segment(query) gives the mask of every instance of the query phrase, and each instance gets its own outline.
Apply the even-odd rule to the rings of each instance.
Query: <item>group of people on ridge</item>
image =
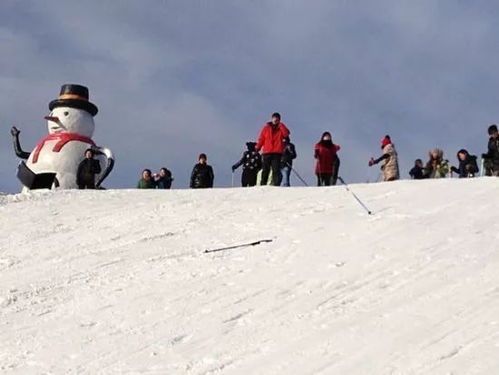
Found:
[[[465,148],[458,151],[456,156],[458,161],[458,166],[450,166],[448,160],[444,159],[444,152],[440,149],[434,149],[429,152],[429,159],[425,166],[421,159],[417,159],[414,166],[409,173],[412,179],[440,178],[444,178],[450,173],[456,173],[461,178],[465,178],[474,177],[478,175],[480,171],[477,161],[477,156],[470,154]],[[484,173],[487,176],[499,176],[499,133],[496,125],[491,125],[488,129],[489,138],[488,149],[487,153],[482,154]]]
[[[290,131],[281,120],[281,115],[277,112],[272,114],[271,120],[262,127],[256,142],[246,142],[247,149],[242,155],[241,159],[232,166],[232,173],[242,166],[241,185],[245,187],[257,185],[259,179],[260,186],[270,184],[274,186],[290,186],[290,175],[293,168],[293,161],[297,156],[295,145],[290,141]],[[457,152],[458,166],[450,166],[441,149],[434,149],[429,152],[429,159],[425,166],[421,159],[417,159],[409,174],[413,179],[442,178],[453,172],[461,178],[476,176],[480,172],[476,157],[463,148]],[[332,141],[331,133],[326,131],[314,148],[314,158],[316,159],[315,172],[317,179],[317,186],[329,186],[337,183],[340,160],[337,154],[341,147]],[[400,178],[397,150],[387,134],[381,141],[382,154],[377,159],[371,158],[367,164],[371,167],[382,162],[383,181],[394,181]],[[491,125],[488,129],[489,139],[487,152],[482,155],[484,166],[484,174],[488,176],[499,176],[499,134],[497,125]],[[95,176],[101,172],[99,161],[95,159],[92,149],[85,151],[85,158],[78,167],[77,180],[80,189],[95,188]],[[212,188],[214,183],[214,175],[213,168],[207,164],[207,155],[202,153],[192,171],[189,188]],[[166,168],[161,168],[159,173],[153,175],[149,169],[144,169],[136,188],[147,189],[170,189],[173,181],[171,172]]]
[[[142,172],[142,176],[137,185],[137,189],[170,189],[172,185],[173,179],[171,172],[166,168],[164,167],[160,169],[159,173],[152,174],[151,169],[144,169]]]
[[[243,171],[241,177],[241,183],[243,187],[256,185],[260,174],[260,185],[267,185],[269,178],[271,179],[271,184],[275,186],[290,186],[290,176],[292,169],[293,161],[297,156],[295,147],[289,137],[290,131],[282,121],[279,113],[273,113],[271,120],[264,125],[256,142],[250,142],[246,143],[247,149],[243,154],[241,159],[231,167],[233,172],[242,165]]]
[[[214,175],[212,167],[207,164],[207,155],[203,153],[199,155],[198,162],[194,167],[191,174],[190,183],[190,188],[209,188],[213,187],[214,179]],[[150,169],[143,169],[142,176],[138,183],[137,188],[142,189],[170,189],[173,181],[174,180],[170,171],[166,168],[161,168],[159,174],[152,175]]]
[[[232,166],[233,172],[242,165],[243,169],[241,177],[241,183],[243,187],[257,185],[258,175],[261,174],[260,185],[267,185],[270,178],[272,186],[290,186],[290,175],[293,168],[293,161],[297,156],[295,145],[290,141],[290,131],[282,121],[279,113],[273,113],[270,121],[265,124],[260,132],[257,142],[246,142],[247,149],[237,163]],[[336,152],[340,150],[340,146],[333,144],[330,132],[325,132],[315,147],[316,166],[315,171],[318,186],[327,186],[336,184],[340,162]]]

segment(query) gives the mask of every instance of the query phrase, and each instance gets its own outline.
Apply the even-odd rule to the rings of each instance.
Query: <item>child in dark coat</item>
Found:
[[[414,167],[410,170],[409,175],[410,175],[412,179],[418,180],[419,179],[424,179],[424,168],[423,163],[421,159],[416,159],[415,162]]]
[[[241,159],[237,163],[232,166],[232,172],[233,172],[242,165],[243,169],[241,178],[241,182],[243,187],[251,186],[255,186],[257,181],[257,175],[259,171],[262,167],[262,162],[261,155],[255,150],[256,142],[247,142],[246,145],[248,150],[244,152]]]

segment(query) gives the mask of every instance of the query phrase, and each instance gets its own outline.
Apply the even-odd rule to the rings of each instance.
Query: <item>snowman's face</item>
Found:
[[[49,134],[64,133],[76,133],[91,138],[94,132],[95,128],[94,120],[92,115],[86,111],[74,108],[66,107],[58,107],[53,109],[49,115],[45,117],[48,121],[48,130]]]

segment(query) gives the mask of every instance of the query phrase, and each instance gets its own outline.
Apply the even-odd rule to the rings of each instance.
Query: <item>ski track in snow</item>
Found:
[[[352,190],[375,212],[369,217],[343,187],[321,188],[272,188],[152,191],[131,190],[34,192],[0,197],[0,372],[7,374],[461,374],[499,374],[499,225],[497,221],[499,180],[491,178],[468,180],[408,181],[352,186]],[[205,255],[204,250],[270,238],[274,242]]]

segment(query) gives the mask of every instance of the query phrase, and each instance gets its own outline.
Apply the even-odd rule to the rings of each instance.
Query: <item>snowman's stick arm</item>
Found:
[[[14,149],[15,153],[19,158],[24,159],[28,159],[30,155],[30,153],[23,151],[20,142],[19,138],[20,130],[18,130],[15,126],[11,128],[11,133],[13,141]]]
[[[96,183],[96,187],[100,187],[101,184],[107,177],[111,172],[114,166],[114,157],[111,150],[107,148],[101,147],[93,147],[94,151],[95,149],[95,154],[99,155],[103,155],[106,156],[107,162],[107,163],[106,167],[104,171],[98,179]]]

